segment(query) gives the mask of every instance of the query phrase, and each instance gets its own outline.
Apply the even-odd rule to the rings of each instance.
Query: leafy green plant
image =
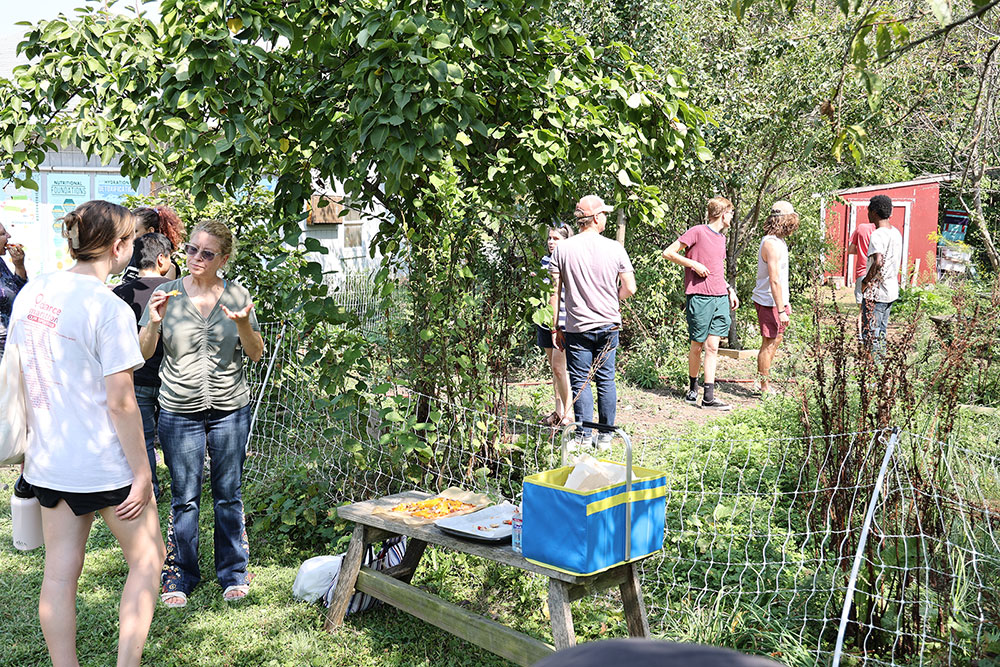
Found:
[[[306,454],[306,460],[283,465],[271,470],[267,482],[248,483],[245,493],[248,507],[247,518],[253,532],[268,536],[261,544],[273,554],[287,554],[293,558],[299,553],[307,553],[315,555],[345,552],[350,538],[351,526],[338,518],[331,500],[336,494],[326,476],[322,472],[319,450],[312,450]]]

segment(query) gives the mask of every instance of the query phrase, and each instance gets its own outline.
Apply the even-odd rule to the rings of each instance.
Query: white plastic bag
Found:
[[[342,555],[334,556],[319,556],[308,559],[300,566],[293,585],[292,592],[294,597],[310,603],[317,601],[326,594],[338,577],[343,559]]]
[[[0,422],[0,466],[22,463],[27,446],[27,419],[25,391],[21,373],[20,346],[8,341],[5,352],[0,362],[0,414],[3,418]]]
[[[374,544],[369,544],[362,560],[363,565],[379,571],[393,567],[401,562],[405,554],[407,538],[403,536],[397,536],[384,541],[381,550],[376,552]],[[355,592],[349,600],[346,615],[366,610],[383,602],[362,592]],[[331,605],[339,572],[339,567],[338,572],[325,595],[324,601],[326,608]]]
[[[625,465],[603,462],[588,454],[582,454],[574,460],[575,466],[567,479],[565,487],[574,490],[584,492],[593,490],[625,481]]]

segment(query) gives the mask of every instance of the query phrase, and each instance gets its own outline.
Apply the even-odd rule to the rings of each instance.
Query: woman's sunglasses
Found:
[[[213,261],[219,253],[216,252],[199,248],[192,244],[188,243],[184,245],[184,251],[188,258],[194,258],[200,254],[201,258],[209,262]]]

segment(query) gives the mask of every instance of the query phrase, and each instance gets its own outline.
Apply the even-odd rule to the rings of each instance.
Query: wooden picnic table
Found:
[[[484,543],[450,536],[432,524],[411,525],[372,511],[377,508],[389,508],[401,503],[425,499],[432,494],[411,491],[337,508],[339,517],[356,523],[352,538],[344,558],[331,604],[327,611],[324,628],[331,632],[342,625],[351,596],[357,591],[367,594],[520,665],[531,665],[557,650],[575,645],[576,641],[570,603],[616,585],[620,588],[629,636],[649,638],[650,630],[634,560],[595,575],[578,576],[531,563],[512,550],[509,543]],[[443,600],[409,584],[428,543],[476,556],[548,577],[548,603],[555,647]],[[381,571],[362,566],[363,555],[368,545],[402,534],[409,538],[403,560],[394,567]]]

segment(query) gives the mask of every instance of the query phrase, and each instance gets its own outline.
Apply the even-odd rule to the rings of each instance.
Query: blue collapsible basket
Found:
[[[528,561],[573,574],[582,575],[594,574],[631,560],[642,558],[662,549],[664,537],[666,474],[661,471],[632,466],[631,440],[623,430],[601,424],[585,422],[575,425],[619,434],[626,443],[626,482],[583,492],[566,489],[564,485],[574,466],[565,466],[526,477],[523,484],[522,506],[523,528],[523,555]],[[566,430],[563,440],[563,463],[566,459],[566,440],[573,430]]]

